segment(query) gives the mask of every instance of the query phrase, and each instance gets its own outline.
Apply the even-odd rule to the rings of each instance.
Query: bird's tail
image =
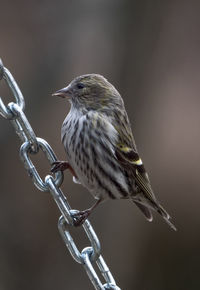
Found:
[[[176,228],[170,220],[171,218],[170,216],[164,208],[159,204],[158,203],[154,209],[163,217],[163,218],[168,225],[175,231],[177,231],[177,230]]]
[[[132,198],[132,200],[138,207],[142,212],[148,221],[151,222],[153,219],[153,217],[150,209],[146,206],[136,201],[135,202]]]
[[[132,198],[131,200],[135,203],[145,216],[147,220],[151,222],[153,220],[153,216],[152,215],[151,210],[157,211],[163,218],[168,225],[175,231],[177,231],[176,227],[173,224],[170,220],[171,218],[170,216],[164,208],[157,202],[152,200],[150,204],[150,202],[145,202],[146,200],[142,202],[137,202],[139,201],[135,200]]]
[[[176,231],[176,227],[170,222],[170,217],[166,210],[162,207],[156,199],[152,189],[147,175],[143,175],[136,171],[135,180],[137,185],[139,189],[138,194],[134,197],[132,197],[133,201],[138,205],[140,203],[139,207],[148,220],[150,221],[152,220],[151,216],[151,212],[150,210],[152,209],[158,212],[172,229]],[[144,210],[145,206],[147,208]],[[141,206],[142,203],[142,208]]]

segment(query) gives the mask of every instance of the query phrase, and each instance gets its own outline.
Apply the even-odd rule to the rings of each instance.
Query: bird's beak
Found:
[[[52,94],[52,96],[58,96],[63,98],[67,97],[71,97],[72,93],[72,90],[70,85],[66,87],[59,90]]]

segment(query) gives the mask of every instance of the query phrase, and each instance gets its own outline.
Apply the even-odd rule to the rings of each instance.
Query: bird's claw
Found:
[[[87,219],[91,212],[88,208],[87,210],[76,212],[78,213],[73,214],[73,223],[75,227],[81,226],[85,221]]]
[[[58,172],[59,171],[63,171],[69,168],[69,163],[66,161],[56,161],[51,164],[52,165],[51,172],[54,173]]]

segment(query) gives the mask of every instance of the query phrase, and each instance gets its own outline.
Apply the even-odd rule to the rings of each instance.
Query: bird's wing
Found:
[[[148,175],[145,169],[142,161],[139,155],[136,150],[125,145],[120,144],[116,146],[116,155],[119,161],[124,168],[132,171],[135,179],[136,183],[141,190],[145,196],[147,198],[152,201],[155,201],[155,197],[152,189],[150,183]]]
[[[116,156],[121,164],[125,169],[128,169],[128,171],[133,173],[135,181],[137,185],[147,199],[154,203],[156,200],[152,189],[150,183],[149,178],[142,161],[138,153],[136,145],[134,139],[129,121],[126,112],[124,112],[124,115],[121,115],[121,124],[117,125],[116,129],[118,133],[118,141],[115,145],[115,148]],[[123,124],[127,124],[124,127]]]
[[[130,125],[126,126],[126,130],[123,130],[121,126],[117,126],[112,123],[109,119],[98,113],[90,112],[88,116],[90,119],[90,124],[92,125],[92,129],[96,132],[101,129],[101,132],[105,132],[108,138],[103,138],[105,146],[107,141],[108,142],[113,145],[108,147],[115,149],[111,152],[110,150],[110,154],[113,154],[113,157],[117,158],[123,168],[127,170],[132,173],[137,185],[143,193],[146,198],[155,203],[155,197],[151,188],[148,176],[145,169],[141,159],[138,154],[132,133]],[[99,138],[100,141],[100,133]]]

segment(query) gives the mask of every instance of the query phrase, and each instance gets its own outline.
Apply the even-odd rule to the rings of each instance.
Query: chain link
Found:
[[[31,154],[35,154],[42,150],[48,160],[50,165],[57,160],[57,158],[53,150],[45,140],[37,137],[36,136],[31,126],[24,113],[25,104],[23,96],[18,86],[9,70],[3,66],[1,59],[0,60],[0,81],[3,79],[9,87],[16,101],[5,105],[0,97],[0,114],[11,122],[17,134],[23,143],[20,149],[20,157],[30,177],[32,178],[33,182],[38,189],[44,192],[50,192],[59,209],[62,214],[58,221],[58,228],[61,236],[64,242],[75,261],[83,265],[95,289],[100,290],[110,289],[117,290],[121,290],[116,284],[114,279],[101,254],[101,248],[99,240],[91,224],[88,219],[84,222],[82,226],[90,242],[90,246],[84,248],[80,253],[70,233],[70,227],[74,225],[74,220],[73,215],[79,211],[75,210],[72,210],[65,196],[60,188],[63,181],[63,173],[60,171],[52,175],[47,175],[43,181],[31,160]],[[106,283],[102,284],[94,268],[94,264],[95,262]]]

